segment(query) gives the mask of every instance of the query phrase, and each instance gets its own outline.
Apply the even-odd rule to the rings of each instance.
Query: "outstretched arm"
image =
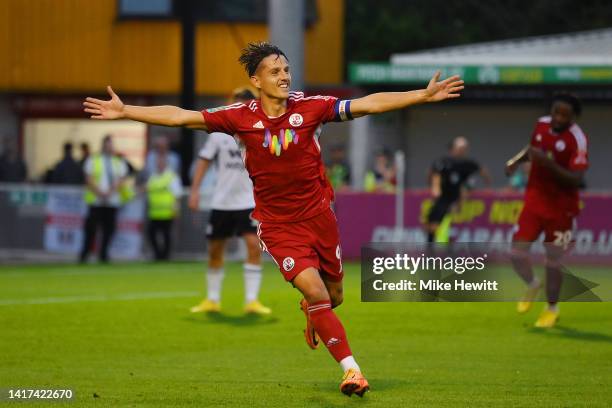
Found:
[[[460,92],[464,87],[464,81],[456,75],[439,82],[440,74],[439,70],[431,79],[426,89],[403,92],[387,92],[371,94],[364,97],[352,100],[350,106],[350,112],[353,118],[371,114],[381,113],[404,108],[413,105],[431,102],[438,102],[447,99],[456,98],[460,96]]]
[[[201,113],[197,111],[188,110],[173,106],[158,106],[146,107],[129,105],[125,105],[109,85],[107,91],[112,99],[104,100],[88,97],[83,104],[85,107],[84,111],[90,114],[92,119],[112,120],[121,119],[128,119],[154,125],[159,125],[177,127],[186,127],[207,130],[206,124]]]

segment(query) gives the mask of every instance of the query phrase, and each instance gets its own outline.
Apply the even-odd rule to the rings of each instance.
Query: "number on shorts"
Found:
[[[553,244],[561,247],[566,250],[568,246],[571,241],[572,237],[572,233],[571,229],[566,231],[554,231],[554,239]]]

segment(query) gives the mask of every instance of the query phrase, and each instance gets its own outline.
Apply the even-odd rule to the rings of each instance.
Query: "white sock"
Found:
[[[243,265],[244,271],[245,293],[245,300],[247,304],[258,299],[258,296],[261,284],[262,276],[262,269],[261,265],[246,263]]]
[[[207,298],[212,301],[216,302],[220,302],[222,282],[224,277],[224,267],[216,268],[210,268],[209,266],[207,273]]]
[[[555,305],[548,304],[548,310],[554,313],[558,313],[559,309],[558,304],[553,304]]]
[[[539,287],[540,285],[540,280],[536,277],[534,276],[533,280],[528,284],[529,288],[534,289]]]
[[[340,361],[340,365],[341,365],[343,371],[345,372],[349,369],[354,369],[357,371],[361,372],[361,371],[353,356],[352,355],[347,357],[346,357]]]

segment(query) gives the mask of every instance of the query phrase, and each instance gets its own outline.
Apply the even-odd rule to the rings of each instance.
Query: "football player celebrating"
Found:
[[[347,121],[361,116],[400,109],[413,105],[459,97],[464,84],[457,75],[441,81],[439,72],[434,75],[426,88],[412,91],[377,93],[353,100],[341,100],[331,96],[306,96],[301,92],[290,92],[291,76],[288,58],[279,48],[267,43],[250,43],[238,60],[244,67],[252,84],[260,93],[260,99],[200,111],[187,110],[172,106],[145,107],[125,105],[109,86],[110,100],[87,98],[83,106],[93,119],[129,119],[156,125],[181,126],[236,135],[245,149],[244,162],[254,186],[255,208],[252,216],[259,221],[258,233],[263,247],[274,259],[285,279],[301,292],[303,298],[300,304],[307,320],[305,333],[306,341],[311,348],[316,348],[320,339],[345,372],[339,389],[346,395],[362,395],[369,390],[369,385],[353,356],[342,324],[332,309],[343,302],[343,273],[337,221],[330,207],[333,197],[333,191],[327,179],[320,151],[319,138],[323,124],[333,121]]]

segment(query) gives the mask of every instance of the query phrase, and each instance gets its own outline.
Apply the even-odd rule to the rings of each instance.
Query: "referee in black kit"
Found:
[[[449,144],[449,151],[447,155],[434,161],[430,169],[429,176],[432,194],[435,200],[428,214],[426,228],[428,242],[448,242],[451,216],[450,212],[459,202],[465,192],[464,188],[474,174],[480,174],[488,187],[491,182],[491,178],[487,170],[477,162],[466,157],[469,149],[469,143],[465,137],[460,136],[453,139]]]

